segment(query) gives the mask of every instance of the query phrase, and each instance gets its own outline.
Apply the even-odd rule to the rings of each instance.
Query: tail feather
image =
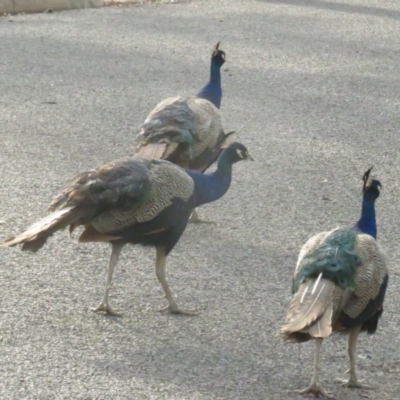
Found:
[[[168,143],[165,142],[161,143],[149,143],[145,145],[138,148],[136,155],[144,157],[160,159],[168,160],[172,153],[175,151],[179,144],[178,142],[172,142]]]
[[[332,324],[333,306],[331,302],[325,310],[320,318],[315,321],[315,323],[308,328],[308,334],[312,337],[322,338],[327,337],[331,334],[332,330]]]
[[[290,303],[289,309],[287,315],[286,320],[280,330],[280,334],[285,342],[296,341],[296,334],[301,333],[309,334],[309,337],[322,338],[329,336],[332,331],[333,297],[335,286],[332,281],[322,278],[320,274],[319,278],[308,280],[302,284]]]
[[[22,250],[36,252],[45,244],[48,238],[53,235],[56,231],[61,230],[68,226],[68,225],[75,224],[79,218],[80,212],[74,207],[70,207],[55,211],[32,225],[26,230],[18,236],[8,238],[4,242],[0,244],[0,247],[11,247],[22,244]]]

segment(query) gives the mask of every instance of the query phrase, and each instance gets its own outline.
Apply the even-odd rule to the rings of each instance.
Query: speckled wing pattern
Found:
[[[192,179],[184,170],[169,162],[153,160],[149,162],[151,167],[149,171],[150,175],[150,184],[148,190],[138,202],[135,207],[129,208],[113,208],[109,209],[93,219],[91,223],[96,230],[100,232],[108,232],[125,228],[138,223],[142,223],[150,221],[164,209],[171,205],[174,198],[179,198],[186,201],[193,195],[194,189],[194,183]],[[143,162],[148,162],[144,159]]]
[[[105,241],[119,239],[105,234],[152,220],[176,198],[186,201],[194,194],[194,183],[191,177],[181,168],[167,161],[152,159],[132,157],[112,162],[97,168],[80,174],[70,180],[62,191],[54,199],[49,209],[52,213],[35,223],[18,236],[9,238],[0,246],[14,246],[23,243],[23,250],[37,251],[46,243],[47,239],[57,231],[69,226],[70,234],[77,226],[85,225],[85,230],[79,239],[83,241]]]
[[[375,299],[378,295],[382,284],[388,272],[387,263],[387,258],[381,247],[376,240],[369,235],[365,234],[358,234],[355,249],[362,260],[362,265],[358,268],[354,278],[356,287],[354,291],[343,306],[343,312],[352,318],[358,317],[368,304],[370,300]]]
[[[131,158],[124,158],[106,164],[91,170],[79,174],[66,183],[65,187],[53,200],[49,207],[49,211],[54,211],[61,208],[75,206],[83,207],[88,206],[96,213],[109,206],[122,207],[128,207],[134,205],[143,194],[151,183],[150,166],[149,160],[143,160]]]
[[[294,295],[290,304],[286,319],[280,330],[280,334],[286,342],[301,341],[307,336],[301,336],[302,334],[313,337],[325,337],[329,336],[336,321],[343,313],[354,319],[361,315],[371,301],[377,298],[388,271],[386,256],[375,239],[369,235],[357,233],[353,251],[359,256],[361,262],[353,275],[355,286],[345,289],[341,288],[332,281],[321,276],[317,277],[311,277],[302,283]],[[330,235],[338,229],[322,232],[310,238],[301,249],[298,259],[293,279],[295,281],[306,266],[308,257],[316,252]]]
[[[78,207],[87,206],[93,208],[93,215],[84,222],[90,222],[98,232],[104,233],[149,221],[170,204],[173,198],[178,197],[186,201],[193,194],[194,188],[193,180],[179,167],[167,161],[135,157],[119,160],[82,174],[73,179],[60,195],[55,198],[49,210],[53,210],[74,205]]]
[[[216,147],[224,135],[221,118],[218,110],[213,104],[206,100],[195,97],[184,98],[179,96],[165,99],[157,105],[153,111],[147,117],[142,127],[141,132],[135,140],[137,154],[142,156],[166,159],[174,162],[185,167],[189,167],[191,161],[197,158],[208,149],[212,149]]]

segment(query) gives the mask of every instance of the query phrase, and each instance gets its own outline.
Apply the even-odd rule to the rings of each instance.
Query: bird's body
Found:
[[[136,140],[136,155],[168,160],[181,167],[201,172],[205,171],[212,163],[216,161],[226,142],[227,135],[223,131],[221,118],[218,110],[209,101],[193,97],[185,98],[178,96],[165,99],[158,104],[147,117]]]
[[[114,268],[117,262],[119,253],[126,244],[138,244],[155,247],[157,252],[156,265],[157,276],[163,287],[169,303],[168,310],[177,313],[190,313],[190,311],[179,309],[169,290],[165,277],[165,261],[166,257],[179,240],[186,227],[190,214],[195,206],[217,200],[229,189],[232,170],[232,164],[243,159],[250,158],[246,148],[238,143],[234,143],[221,154],[216,172],[205,175],[191,171],[187,172],[183,169],[167,161],[136,157],[121,159],[80,174],[69,182],[63,191],[55,198],[50,207],[51,214],[41,220],[16,237],[7,239],[1,246],[14,246],[22,243],[22,249],[36,252],[46,243],[47,239],[57,231],[69,227],[70,233],[80,226],[85,227],[79,238],[79,242],[111,242],[112,250],[104,300],[97,310],[116,314],[108,304],[108,293]]]
[[[218,109],[209,101],[195,97],[185,98],[179,96],[166,99],[159,103],[146,119],[136,140],[136,156],[164,159],[182,167],[195,171],[204,172],[217,160],[227,142],[226,140],[230,134],[223,131],[221,118]]]
[[[211,57],[210,70],[210,78],[208,83],[201,89],[197,95],[197,97],[208,100],[212,103],[219,109],[221,105],[222,98],[221,75],[220,69],[225,62],[225,52],[219,49],[219,41],[214,49]]]
[[[318,369],[319,351],[323,340],[333,332],[349,333],[350,379],[343,384],[352,387],[364,386],[358,381],[355,370],[355,350],[359,332],[364,331],[371,334],[376,331],[379,319],[383,311],[383,304],[388,281],[387,259],[376,239],[376,231],[375,210],[371,208],[379,194],[380,182],[369,178],[370,169],[364,176],[362,218],[351,228],[338,228],[320,233],[310,238],[301,249],[294,274],[292,291],[294,295],[289,307],[285,322],[279,332],[286,343],[300,342],[315,339],[316,347],[314,373],[310,386],[301,393],[311,392],[317,395],[321,394],[330,397],[320,386],[318,380]],[[371,213],[375,217],[371,221]]]

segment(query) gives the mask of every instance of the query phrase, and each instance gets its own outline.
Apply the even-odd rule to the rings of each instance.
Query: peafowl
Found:
[[[358,381],[355,366],[355,353],[359,332],[364,331],[371,335],[376,331],[379,319],[383,311],[383,304],[388,281],[387,259],[376,240],[377,232],[375,213],[375,202],[380,193],[381,183],[370,177],[370,168],[363,176],[363,195],[361,217],[355,225],[348,229],[340,228],[320,233],[310,238],[301,249],[294,274],[292,292],[294,294],[287,313],[286,320],[280,330],[280,334],[285,343],[302,342],[315,339],[314,373],[310,385],[299,393],[311,393],[317,396],[322,395],[328,398],[335,398],[323,390],[319,383],[318,374],[319,354],[323,339],[329,336],[333,331],[349,333],[348,352],[350,362],[349,379],[341,382],[343,386],[373,388]]]
[[[4,247],[22,244],[22,250],[37,252],[56,231],[69,227],[70,236],[79,225],[85,227],[79,238],[79,242],[109,242],[112,247],[103,302],[93,311],[102,311],[115,315],[121,315],[110,307],[108,297],[114,269],[121,251],[127,243],[156,247],[156,275],[164,291],[169,305],[161,311],[192,315],[196,312],[179,308],[170,291],[166,278],[166,258],[179,240],[185,229],[191,212],[194,207],[217,200],[227,192],[231,182],[233,164],[239,161],[252,159],[244,145],[234,142],[221,153],[216,171],[210,174],[203,174],[193,171],[187,171],[165,160],[134,157],[118,160],[80,174],[71,180],[55,198],[49,208],[52,213],[30,227],[20,235],[8,239],[0,245]]]
[[[135,141],[137,156],[164,159],[172,162],[184,168],[200,172],[205,172],[209,166],[216,161],[223,148],[227,143],[227,139],[233,132],[224,133],[219,111],[213,104],[206,100],[195,97],[185,98],[177,96],[161,101],[147,117],[138,136]],[[190,221],[195,222],[203,222],[194,210]]]
[[[220,42],[218,42],[213,51],[211,57],[210,74],[210,78],[209,82],[205,85],[197,95],[197,97],[208,100],[212,103],[219,109],[221,104],[222,97],[221,76],[220,70],[222,66],[225,62],[225,52],[219,49]]]

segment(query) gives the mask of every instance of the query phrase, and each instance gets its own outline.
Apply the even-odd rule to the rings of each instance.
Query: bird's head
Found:
[[[225,52],[219,49],[220,42],[218,42],[215,47],[212,53],[211,60],[216,63],[220,68],[226,61],[225,56],[226,58]]]
[[[366,171],[363,176],[363,193],[369,196],[375,200],[379,197],[380,191],[382,187],[382,185],[379,180],[373,179],[371,175],[371,173],[372,167]]]
[[[224,147],[223,154],[222,152],[221,157],[224,153],[225,155],[229,160],[232,164],[243,160],[254,161],[254,160],[249,153],[246,147],[242,144],[238,142],[234,142]]]

